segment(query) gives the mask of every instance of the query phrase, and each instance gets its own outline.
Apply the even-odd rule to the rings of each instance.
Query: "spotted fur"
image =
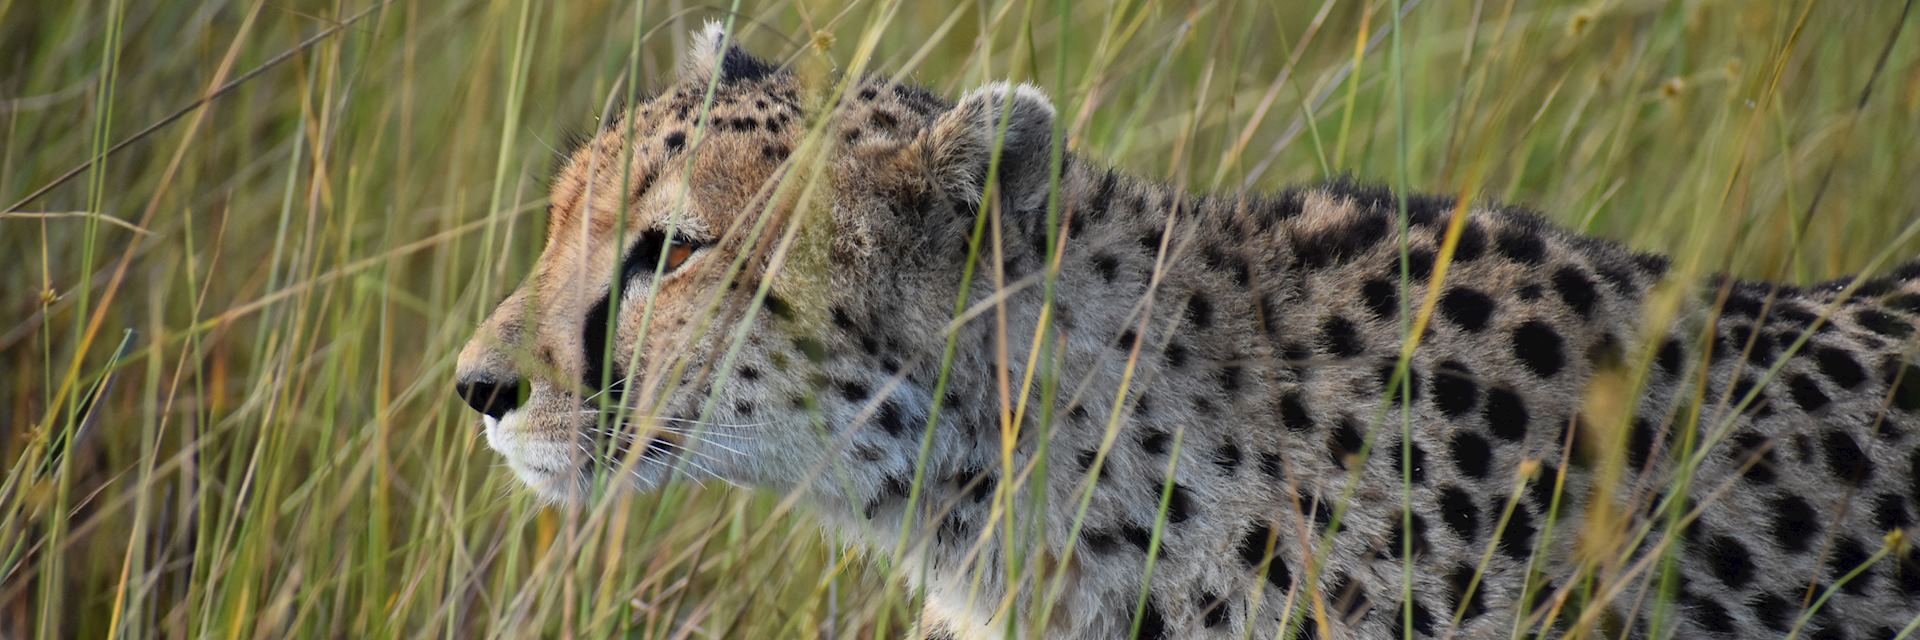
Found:
[[[1452,201],[1336,182],[1271,194],[1190,195],[1066,153],[1056,194],[1049,191],[1055,112],[1039,91],[996,83],[950,103],[910,84],[861,78],[835,98],[805,97],[794,74],[731,48],[710,28],[675,87],[623,114],[572,155],[554,183],[547,245],[529,280],[484,324],[460,358],[462,393],[488,416],[487,438],[520,477],[551,499],[580,498],[614,465],[644,490],[680,474],[806,494],[829,529],[878,553],[890,553],[904,525],[915,533],[908,576],[927,590],[930,632],[981,638],[1036,617],[1038,584],[1060,584],[1045,631],[1057,637],[1267,637],[1505,637],[1515,630],[1587,629],[1640,638],[1657,622],[1680,638],[1781,635],[1830,592],[1802,632],[1817,637],[1888,637],[1920,614],[1920,555],[1901,548],[1880,556],[1884,537],[1920,518],[1919,263],[1883,278],[1799,287],[1724,280],[1685,282],[1662,259],[1562,231],[1523,210],[1473,204],[1442,271]],[[1007,436],[1015,474],[1047,457],[1039,543],[1023,574],[1009,575],[996,503],[1026,514],[1041,507],[1000,457]],[[1058,392],[1034,395],[1014,425],[1000,389],[1021,390],[1042,319]],[[979,215],[991,216],[961,323],[953,316]],[[1434,310],[1404,371],[1398,362],[1413,314],[1430,299]],[[658,270],[671,232],[691,251],[678,269]],[[1668,294],[1681,296],[1674,314],[1649,313]],[[1045,223],[1055,194],[1061,239]],[[1050,307],[1043,279],[1058,250]],[[802,149],[827,159],[812,175]],[[1149,552],[1157,561],[1138,607]]]

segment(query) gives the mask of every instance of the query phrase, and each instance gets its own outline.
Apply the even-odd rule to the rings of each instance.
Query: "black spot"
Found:
[[[1389,222],[1386,216],[1371,212],[1359,212],[1350,216],[1340,224],[1331,227],[1319,233],[1295,236],[1293,246],[1300,263],[1308,269],[1321,269],[1356,257],[1383,239],[1388,234]]]
[[[1243,383],[1244,369],[1238,365],[1224,365],[1215,373],[1216,380],[1230,403],[1235,398]]]
[[[1458,566],[1447,574],[1447,581],[1451,592],[1452,608],[1459,611],[1463,622],[1476,618],[1486,611],[1481,597],[1485,590],[1482,585],[1476,583],[1476,566],[1464,564]]]
[[[1456,287],[1448,290],[1440,299],[1438,304],[1441,315],[1453,323],[1470,332],[1479,332],[1485,328],[1494,311],[1495,304],[1492,298],[1477,290],[1461,287]]]
[[[1550,325],[1537,320],[1530,320],[1515,328],[1512,337],[1512,349],[1515,357],[1538,377],[1548,378],[1552,377],[1561,371],[1565,364],[1565,357],[1562,351],[1563,339]]]
[[[873,126],[884,129],[892,129],[898,126],[898,118],[893,114],[883,110],[876,109],[870,116],[870,121]]]
[[[664,138],[664,142],[668,154],[672,154],[677,152],[684,148],[686,137],[684,133],[680,131],[673,131]]]
[[[1920,411],[1920,367],[1889,359],[1884,369],[1884,380],[1890,389],[1890,402],[1892,406],[1907,411]]]
[[[1875,501],[1874,518],[1878,530],[1884,532],[1896,529],[1905,529],[1912,524],[1910,515],[1904,503],[1904,499],[1897,494],[1887,493],[1878,496]]]
[[[1149,598],[1146,602],[1140,618],[1137,623],[1138,633],[1135,637],[1140,640],[1155,640],[1168,637],[1166,631],[1165,620],[1153,600]]]
[[[1751,553],[1741,542],[1730,536],[1720,535],[1714,537],[1705,544],[1705,557],[1713,574],[1729,587],[1736,589],[1743,588],[1751,582],[1755,575],[1755,569]]]
[[[1276,548],[1285,543],[1285,539],[1276,536],[1276,531],[1270,526],[1254,525],[1242,540],[1239,546],[1240,556],[1250,570],[1260,571],[1263,562],[1267,563],[1264,572],[1265,578],[1272,587],[1279,589],[1286,589],[1292,580],[1290,569],[1283,558],[1278,553],[1268,554],[1269,540]]]
[[[1434,403],[1447,417],[1457,419],[1462,418],[1471,413],[1479,401],[1479,388],[1463,365],[1455,361],[1447,361],[1440,364],[1437,372],[1432,376],[1431,391]]]
[[[1171,368],[1178,369],[1184,367],[1188,359],[1188,352],[1185,346],[1179,342],[1176,341],[1169,344],[1164,353],[1166,362]]]
[[[1321,343],[1330,354],[1339,357],[1351,357],[1359,355],[1365,350],[1355,324],[1341,316],[1332,316],[1323,321],[1320,329]]]
[[[1145,435],[1140,440],[1142,448],[1148,453],[1155,455],[1162,455],[1166,453],[1171,439],[1169,434],[1165,431],[1160,429],[1149,429]]]
[[[1491,448],[1486,439],[1472,432],[1462,431],[1456,434],[1451,443],[1452,458],[1461,473],[1471,478],[1482,479],[1487,477],[1492,458]]]
[[[1410,398],[1416,402],[1420,399],[1421,387],[1421,381],[1417,370],[1409,369],[1403,385],[1394,383],[1397,366],[1395,362],[1389,361],[1379,366],[1376,371],[1376,378],[1382,393],[1389,395],[1389,400],[1393,405],[1398,406],[1402,404],[1403,395]]]
[[[1297,433],[1311,430],[1315,426],[1301,397],[1297,392],[1288,392],[1281,397],[1279,403],[1280,416],[1282,424],[1289,430]]]
[[[1329,439],[1329,451],[1331,460],[1343,469],[1347,468],[1347,458],[1358,454],[1364,443],[1363,437],[1355,423],[1349,419],[1341,419],[1334,432]]]
[[[1203,624],[1208,628],[1218,628],[1228,623],[1231,619],[1231,612],[1230,603],[1217,594],[1211,593],[1201,594],[1196,603],[1203,613]]]
[[[1780,633],[1785,633],[1791,629],[1790,623],[1794,620],[1800,608],[1777,595],[1763,592],[1748,600],[1747,604],[1754,618],[1770,630]]]
[[[845,308],[838,306],[833,306],[830,313],[831,320],[835,327],[846,333],[860,333],[860,327],[858,323]],[[774,306],[774,297],[770,294],[767,299],[770,308]],[[783,309],[788,306],[785,302],[781,302],[777,305]],[[791,313],[789,312],[776,312],[780,313]]]
[[[1544,296],[1544,289],[1540,286],[1536,284],[1526,284],[1515,290],[1515,294],[1523,300],[1530,302],[1538,300]]]
[[[1883,302],[1888,308],[1911,314],[1920,314],[1920,293],[1901,293],[1888,298]]]
[[[1474,261],[1484,255],[1487,242],[1485,233],[1477,223],[1469,221],[1463,228],[1456,244],[1452,260],[1455,264],[1460,264]],[[1446,226],[1440,226],[1436,233],[1436,243],[1443,242]]]
[[[1190,518],[1194,510],[1190,493],[1180,484],[1174,483],[1165,496],[1167,500],[1166,519],[1168,524],[1181,524]],[[1156,496],[1164,488],[1165,484],[1159,484],[1156,488]]]
[[[1802,411],[1811,413],[1824,407],[1830,402],[1830,398],[1824,393],[1814,379],[1804,374],[1796,373],[1788,376],[1786,380],[1790,396],[1794,402]]]
[[[1229,441],[1220,445],[1215,450],[1213,456],[1214,463],[1219,466],[1229,475],[1236,470],[1243,457],[1240,448]]]
[[[747,53],[741,49],[730,45],[722,57],[720,68],[720,80],[724,84],[758,81],[777,72],[778,68]],[[733,39],[729,35],[728,40]]]
[[[1628,462],[1631,470],[1645,469],[1647,461],[1651,456],[1658,435],[1653,425],[1644,418],[1635,418],[1630,428],[1628,447]]]
[[[1866,374],[1861,365],[1848,353],[1841,349],[1823,345],[1814,347],[1811,351],[1821,372],[1839,387],[1846,389],[1854,389],[1865,380]]]
[[[1832,430],[1823,435],[1822,442],[1828,469],[1836,477],[1857,487],[1863,487],[1869,482],[1874,472],[1874,466],[1872,461],[1849,434],[1839,430]]]
[[[1405,469],[1411,482],[1415,484],[1424,484],[1426,469],[1426,454],[1416,441],[1410,445],[1411,453],[1411,465],[1406,464],[1407,460],[1403,459],[1405,448],[1397,443],[1391,447],[1392,464],[1395,471]]]
[[[984,468],[973,472],[965,483],[972,486],[968,493],[970,499],[976,503],[983,503],[993,496],[997,488],[997,478]]]
[[[1080,543],[1095,553],[1106,554],[1112,552],[1117,546],[1118,540],[1114,533],[1110,531],[1086,528],[1081,530]]]
[[[1498,387],[1489,387],[1482,413],[1491,432],[1496,436],[1508,441],[1517,442],[1525,437],[1530,418],[1524,402],[1517,393],[1509,389]]]
[[[1769,439],[1759,434],[1751,432],[1742,432],[1733,436],[1733,460],[1740,465],[1747,465],[1749,460],[1754,460],[1742,476],[1746,479],[1761,484],[1771,484],[1775,479],[1775,455],[1771,447]]]
[[[1798,495],[1786,494],[1773,499],[1770,503],[1773,520],[1768,530],[1780,550],[1792,553],[1805,553],[1811,541],[1817,539],[1821,530],[1820,517],[1811,504]]]
[[[1736,628],[1732,619],[1725,607],[1714,600],[1696,597],[1689,600],[1686,604],[1686,610],[1689,617],[1700,628],[1711,633],[1724,635],[1733,633]]]
[[[1398,310],[1397,293],[1397,286],[1384,280],[1370,280],[1363,284],[1361,292],[1366,306],[1375,317],[1385,319],[1397,317]]]
[[[851,402],[859,402],[863,401],[867,398],[869,391],[866,385],[857,381],[842,381],[838,386],[840,392],[843,398]]]
[[[1684,354],[1684,349],[1678,340],[1670,337],[1664,341],[1656,357],[1657,363],[1667,376],[1677,376],[1682,370]]]
[[[1117,346],[1123,350],[1131,350],[1138,341],[1137,335],[1133,329],[1127,329],[1120,334]]]
[[[1084,473],[1090,471],[1096,460],[1097,455],[1097,451],[1089,449],[1079,451],[1076,455],[1076,463],[1080,471]]]
[[[1123,525],[1120,529],[1120,536],[1143,553],[1148,551],[1151,545],[1151,531],[1147,528],[1136,525]],[[1168,557],[1164,549],[1160,549],[1158,555],[1163,558]]]
[[[886,431],[889,436],[897,438],[904,436],[908,433],[910,426],[907,419],[896,403],[892,401],[882,402],[879,408],[879,413],[876,418],[881,427]]]
[[[1434,265],[1435,258],[1432,252],[1426,249],[1413,249],[1408,251],[1406,259],[1406,270],[1408,277],[1411,281],[1424,281],[1430,278]],[[1397,279],[1400,270],[1397,259],[1393,272]]]
[[[1910,548],[1904,551],[1894,572],[1897,577],[1901,592],[1909,596],[1920,596],[1920,551]]]
[[[1203,294],[1196,293],[1188,299],[1186,310],[1186,316],[1189,323],[1196,329],[1205,329],[1211,327],[1213,320],[1213,311],[1211,303]]]
[[[1442,522],[1464,542],[1471,543],[1477,540],[1479,520],[1479,512],[1468,493],[1457,486],[1445,486],[1440,493],[1439,500]]]
[[[1749,362],[1764,364],[1771,364],[1776,358],[1777,344],[1772,336],[1764,332],[1756,332],[1752,335]]]
[[[864,516],[870,520],[874,518],[879,507],[885,503],[906,498],[908,494],[911,479],[900,475],[890,475],[885,478],[882,486],[876,494],[865,505],[863,511]]]
[[[976,538],[976,529],[973,523],[957,512],[950,512],[943,518],[936,532],[936,541],[944,545],[953,546]]]
[[[1403,624],[1406,619],[1411,618],[1415,631],[1421,636],[1431,637],[1435,635],[1433,615],[1416,599],[1412,604],[1410,613],[1404,605],[1391,616],[1388,637],[1393,638],[1402,638],[1409,637],[1404,632]]]
[[[1262,473],[1271,479],[1279,480],[1282,477],[1283,467],[1282,457],[1278,453],[1270,452],[1264,452],[1259,455],[1259,466]]]
[[[1835,540],[1828,563],[1831,578],[1837,580],[1865,564],[1871,559],[1871,553],[1857,540],[1848,536]],[[1839,587],[1842,592],[1857,595],[1864,595],[1872,585],[1874,574],[1870,567]]]
[[[1619,294],[1624,296],[1637,297],[1639,293],[1637,289],[1638,285],[1630,272],[1621,267],[1603,265],[1596,267],[1596,272],[1612,288]]]
[[[1764,307],[1763,301],[1748,296],[1738,291],[1729,294],[1724,302],[1722,316],[1734,316],[1755,319],[1759,317]]]
[[[1156,226],[1143,234],[1136,240],[1149,258],[1156,258],[1160,253],[1160,248],[1161,240],[1164,235],[1164,231]]]
[[[1354,621],[1358,615],[1370,608],[1371,602],[1364,584],[1352,580],[1350,576],[1343,572],[1332,576],[1324,593],[1328,595],[1339,620]]]
[[[1390,525],[1387,545],[1385,551],[1388,558],[1401,558],[1403,551],[1410,547],[1414,556],[1424,555],[1427,551],[1426,532],[1427,528],[1424,518],[1416,514],[1409,516],[1404,513],[1397,513],[1390,516]],[[1404,527],[1409,519],[1411,523],[1412,539],[1406,537]]]
[[[1876,309],[1862,309],[1855,314],[1855,320],[1861,325],[1871,331],[1896,340],[1902,340],[1910,336],[1914,331],[1913,324]]]
[[[1559,471],[1555,465],[1543,463],[1538,473],[1527,485],[1528,497],[1540,511],[1544,512],[1550,509],[1555,498],[1559,493]]]
[[[1584,319],[1591,319],[1593,311],[1599,297],[1592,280],[1584,273],[1574,266],[1563,266],[1555,271],[1552,277],[1552,283],[1555,291],[1567,306]]]
[[[1101,253],[1093,255],[1092,260],[1094,268],[1104,281],[1110,283],[1114,282],[1118,275],[1119,259],[1112,255]]]
[[[1498,534],[1498,546],[1503,553],[1516,560],[1525,561],[1531,551],[1532,541],[1536,531],[1532,523],[1530,513],[1521,505],[1516,505],[1505,525]],[[1509,498],[1505,496],[1496,496],[1491,503],[1492,508],[1504,510]]]
[[[1508,259],[1521,264],[1537,265],[1544,262],[1545,248],[1543,241],[1530,229],[1518,226],[1510,226],[1496,233],[1495,250]]]
[[[1909,494],[1914,503],[1916,509],[1920,509],[1920,447],[1915,447],[1910,454],[1909,487]]]

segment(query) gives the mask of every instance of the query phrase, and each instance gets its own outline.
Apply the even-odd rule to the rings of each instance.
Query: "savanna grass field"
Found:
[[[1813,282],[1883,268],[1920,254],[1920,18],[1905,0],[1648,0],[792,1],[760,2],[461,0],[220,1],[0,0],[0,489],[0,638],[904,637],[919,617],[905,567],[843,547],[811,525],[804,501],[709,482],[561,507],[541,502],[516,483],[451,390],[453,360],[474,327],[525,275],[543,241],[546,181],[569,137],[592,132],[609,106],[670,82],[691,32],[716,19],[747,49],[809,73],[823,94],[850,68],[901,74],[948,97],[999,78],[1033,83],[1054,97],[1071,151],[1198,191],[1270,190],[1344,175],[1404,189],[1527,205],[1569,228],[1674,256],[1678,272]]]

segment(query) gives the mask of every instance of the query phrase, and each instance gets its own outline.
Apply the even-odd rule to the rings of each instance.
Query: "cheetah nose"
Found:
[[[491,418],[500,419],[509,412],[519,407],[525,398],[524,385],[518,380],[497,381],[483,378],[469,378],[456,381],[456,393],[464,402],[477,411]]]

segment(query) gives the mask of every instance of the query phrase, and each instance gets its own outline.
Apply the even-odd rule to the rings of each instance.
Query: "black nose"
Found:
[[[469,379],[456,381],[456,394],[469,406],[487,416],[498,419],[519,406],[523,400],[522,385],[519,380],[497,381],[486,379]]]

